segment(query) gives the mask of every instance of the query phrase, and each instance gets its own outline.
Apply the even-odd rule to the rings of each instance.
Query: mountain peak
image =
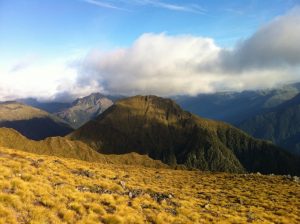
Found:
[[[144,96],[140,95],[136,95],[138,96],[135,96],[123,99],[116,102],[116,106],[123,106],[130,107],[132,111],[133,110],[140,109],[138,110],[143,110],[146,112],[144,113],[154,112],[158,113],[159,116],[159,112],[163,113],[170,115],[176,115],[176,116],[183,113],[184,112],[181,107],[172,100],[167,98],[164,98],[153,95],[148,95]]]
[[[79,98],[75,100],[72,104],[72,106],[64,110],[57,113],[55,114],[59,117],[64,120],[68,123],[74,128],[78,128],[79,127],[88,121],[92,119],[93,119],[104,111],[113,104],[112,100],[111,100],[102,94],[97,92],[98,93],[93,93],[85,97]]]

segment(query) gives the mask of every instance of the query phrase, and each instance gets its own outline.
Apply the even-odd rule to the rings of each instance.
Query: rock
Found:
[[[169,194],[160,193],[156,192],[152,192],[148,194],[151,195],[149,196],[157,202],[160,203],[165,200],[169,199]]]
[[[120,184],[123,189],[126,189],[126,185],[125,181],[120,181]]]
[[[72,173],[76,175],[83,176],[90,178],[94,176],[94,174],[88,170],[80,169],[76,170],[73,170]]]
[[[176,209],[172,208],[166,208],[165,211],[173,215],[174,216],[178,215],[178,213]]]
[[[240,198],[236,198],[235,202],[240,204],[243,205],[243,200]]]
[[[296,176],[293,176],[293,181],[297,183],[300,183],[300,177]]]
[[[207,209],[209,209],[210,206],[209,203],[207,203],[203,205],[200,207]]]
[[[80,185],[81,186],[76,186],[76,189],[81,192],[89,192],[90,190],[90,188],[89,187]]]
[[[63,185],[67,183],[61,182],[57,182],[53,184],[53,187],[58,187]]]
[[[133,198],[133,196],[132,192],[129,192],[128,196],[130,197],[128,198]]]
[[[110,194],[115,193],[110,190],[106,189],[105,190],[102,186],[96,185],[92,186],[88,186],[78,185],[80,186],[76,186],[76,189],[82,192],[88,192],[100,194]]]
[[[129,198],[132,199],[137,197],[143,194],[144,194],[143,190],[139,189],[131,189],[128,193]]]
[[[16,190],[15,188],[5,188],[1,191],[4,193],[9,194],[13,194],[17,191]]]

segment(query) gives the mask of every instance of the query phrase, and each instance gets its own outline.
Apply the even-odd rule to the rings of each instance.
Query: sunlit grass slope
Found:
[[[299,184],[285,177],[244,174],[230,174],[220,173],[214,174],[207,172],[148,168],[136,166],[83,162],[79,160],[39,155],[0,147],[0,223],[6,224],[15,223],[120,223],[247,223],[300,223],[300,197]]]

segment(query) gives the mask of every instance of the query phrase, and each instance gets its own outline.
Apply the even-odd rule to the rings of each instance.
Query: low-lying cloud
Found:
[[[218,46],[213,39],[187,35],[170,36],[164,33],[159,34],[149,33],[141,35],[130,47],[107,52],[102,52],[95,50],[88,55],[84,61],[79,72],[77,84],[83,86],[97,83],[105,92],[129,95],[140,94],[156,94],[166,96],[181,94],[195,95],[201,93],[213,92],[223,90],[234,90],[255,89],[275,86],[290,81],[299,80],[300,52],[300,11],[298,7],[285,15],[277,18],[260,29],[249,38],[239,43],[232,49],[225,49]]]

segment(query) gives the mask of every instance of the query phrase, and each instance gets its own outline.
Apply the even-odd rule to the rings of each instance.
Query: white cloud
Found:
[[[96,0],[81,0],[84,1],[86,3],[99,7],[104,8],[113,9],[122,10],[126,10],[122,8],[108,2]]]
[[[109,0],[80,0],[82,1],[89,4],[93,5],[97,7],[112,9],[120,10],[129,11],[128,7],[133,6],[148,6],[153,7],[160,8],[173,11],[190,12],[194,13],[205,14],[205,11],[200,5],[196,4],[180,4],[168,3],[163,1],[157,0],[117,0],[113,1]]]
[[[233,50],[223,49],[216,45],[213,39],[187,35],[171,36],[163,33],[159,34],[148,33],[141,36],[130,47],[107,52],[92,51],[82,65],[77,83],[82,86],[86,86],[96,81],[106,92],[130,95],[139,94],[156,94],[166,96],[181,94],[195,95],[200,93],[213,92],[223,90],[239,90],[271,87],[291,81],[300,80],[300,49],[299,45],[300,35],[300,10],[296,8],[286,15],[279,17],[256,32],[250,38],[240,42]]]
[[[13,65],[0,66],[0,101],[8,100],[12,100],[17,98],[34,97],[44,100],[50,100],[54,98],[62,92],[67,92],[75,96],[80,96],[88,94],[92,90],[97,91],[99,88],[92,89],[92,86],[87,86],[83,88],[79,88],[76,84],[77,72],[77,68],[73,66],[70,66],[70,62],[74,60],[74,55],[66,57],[51,59],[51,61],[41,59],[36,56],[36,63],[29,64],[21,69],[16,69],[12,72],[11,68],[16,64],[14,62],[10,63]]]
[[[277,18],[257,31],[253,36],[246,40],[239,43],[233,51],[223,50],[220,56],[223,69],[228,69],[233,72],[234,71],[240,72],[243,70],[254,69],[277,68],[300,65],[300,46],[299,42],[300,38],[300,8],[295,8],[286,15]]]
[[[32,55],[27,55],[24,57],[15,62],[11,67],[10,72],[14,73],[14,72],[24,69],[32,64],[37,60],[37,57],[38,56],[30,54]]]
[[[286,15],[279,17],[256,32],[249,38],[239,43],[231,50],[225,49],[218,46],[213,39],[189,35],[181,35],[173,36],[163,33],[159,34],[149,33],[141,35],[131,46],[106,52],[95,50],[86,55],[84,51],[74,52],[67,56],[46,61],[41,59],[36,63],[26,63],[18,69],[11,69],[19,63],[12,62],[0,65],[0,100],[31,96],[46,99],[67,99],[71,97],[83,96],[96,91],[111,94],[133,95],[138,94],[153,94],[165,96],[184,94],[194,95],[204,93],[227,90],[238,90],[268,88],[287,82],[300,80],[300,9],[296,8]]]
[[[192,12],[196,13],[205,14],[205,11],[200,5],[196,4],[185,4],[181,5],[168,3],[162,1],[156,0],[136,0],[130,2],[134,2],[138,4],[154,6],[154,7],[161,8],[169,10],[177,11]]]

